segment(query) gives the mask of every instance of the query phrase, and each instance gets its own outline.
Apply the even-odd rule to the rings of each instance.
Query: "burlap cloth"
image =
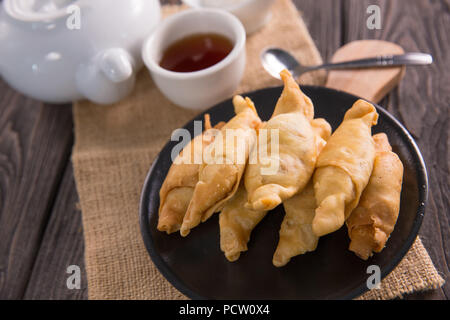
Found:
[[[153,264],[144,246],[140,233],[138,211],[141,188],[152,161],[170,136],[171,132],[191,119],[197,113],[179,108],[170,103],[155,87],[147,72],[143,70],[139,74],[134,92],[125,100],[112,106],[100,106],[84,101],[75,104],[73,110],[75,126],[75,144],[72,157],[76,183],[81,205],[85,242],[85,257],[88,285],[89,299],[182,299],[186,298],[166,281]],[[243,92],[278,84],[274,79],[267,75],[260,65],[258,55],[263,47],[270,45],[286,48],[297,56],[306,64],[321,64],[321,58],[295,6],[288,0],[278,0],[274,6],[272,20],[264,29],[249,37],[247,43],[247,67],[245,76],[238,91]],[[409,252],[397,268],[382,282],[381,288],[364,294],[363,299],[390,299],[410,292],[440,287],[444,281],[438,274],[421,242],[418,238]],[[322,84],[326,78],[323,73],[309,73],[301,79],[304,84]],[[179,6],[166,6],[163,10],[166,15],[178,10]]]

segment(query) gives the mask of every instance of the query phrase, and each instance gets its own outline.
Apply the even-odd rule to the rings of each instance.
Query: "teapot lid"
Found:
[[[65,16],[69,14],[68,10],[69,10],[71,6],[76,5],[81,0],[3,0],[5,12],[13,18],[19,20],[31,22],[34,22],[57,19]]]

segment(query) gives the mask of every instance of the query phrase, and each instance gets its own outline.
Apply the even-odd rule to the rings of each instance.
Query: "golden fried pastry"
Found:
[[[365,260],[372,256],[373,252],[379,252],[383,249],[388,238],[393,230],[397,220],[400,206],[400,198],[403,174],[403,167],[402,163],[396,154],[390,150],[392,150],[387,137],[384,133],[380,133],[373,136],[375,144],[376,154],[372,174],[368,183],[362,194],[358,205],[351,214],[346,223],[351,241],[349,249],[361,258]]]
[[[209,114],[205,114],[205,130],[203,134],[199,135],[186,145],[177,157],[171,167],[166,177],[160,190],[160,202],[158,223],[157,230],[164,231],[169,234],[179,230],[193,193],[196,184],[198,179],[200,164],[195,164],[190,160],[194,159],[196,153],[200,153],[200,160],[201,158],[202,150],[213,141],[213,137],[208,132],[211,126]],[[226,123],[220,122],[213,128],[219,129]],[[182,161],[184,156],[189,157],[190,161]],[[202,148],[194,148],[198,144]]]
[[[246,251],[251,232],[262,219],[266,215],[267,211],[255,211],[244,207],[247,201],[247,193],[243,182],[241,182],[238,190],[234,196],[226,202],[219,216],[220,238],[220,246],[226,257],[231,262],[236,261],[239,257],[241,252]],[[258,127],[258,130],[264,126],[266,122],[262,122]]]
[[[312,178],[305,188],[300,192],[283,202],[285,214],[279,233],[279,242],[273,257],[273,264],[278,267],[286,265],[292,257],[311,251],[315,250],[317,246],[319,237],[315,235],[312,229],[312,222],[315,214],[316,204],[314,193]],[[331,134],[331,126],[323,119],[314,119],[311,123],[316,134],[316,142],[319,152],[322,150]]]
[[[321,118],[318,118],[311,121],[311,125],[315,135],[315,142],[318,154],[319,155],[325,146],[327,142],[328,139],[330,138],[332,129],[330,125],[325,119]]]
[[[219,216],[220,238],[220,246],[226,257],[230,262],[235,261],[239,258],[241,252],[246,251],[251,232],[264,217],[268,211],[256,211],[248,209],[244,206],[247,201],[247,193],[242,182],[240,187],[234,196],[226,202]]]
[[[313,104],[309,98],[303,94],[296,82],[287,70],[283,70],[280,74],[284,83],[284,89],[275,107],[274,113],[271,118],[260,131],[258,141],[253,149],[245,175],[245,186],[248,193],[248,202],[246,206],[250,209],[260,211],[273,209],[284,200],[289,198],[305,187],[311,176],[316,162],[318,152],[316,147],[314,131],[310,123],[314,114]],[[278,133],[277,142],[272,137],[272,133]],[[266,136],[261,135],[266,132]]]
[[[248,159],[249,152],[256,140],[256,133],[254,129],[261,123],[254,106],[252,102],[249,98],[244,99],[240,96],[234,96],[233,101],[236,114],[221,130],[221,139],[217,135],[214,141],[205,150],[211,159],[202,164],[199,173],[199,180],[195,186],[194,192],[181,226],[180,233],[183,237],[189,234],[190,230],[202,222],[206,220],[215,212],[219,211],[226,201],[232,197],[237,190]],[[238,142],[234,143],[229,143],[227,135],[236,135]]]
[[[378,115],[374,106],[363,100],[359,100],[346,112],[343,122],[331,136],[318,158],[313,179],[316,202],[318,206],[315,211],[312,227],[314,232],[319,237],[337,230],[343,225],[353,209],[357,206],[361,194],[368,182],[372,171],[375,154],[375,148],[371,133],[371,127],[377,123]]]
[[[310,180],[306,187],[299,193],[284,202],[285,215],[279,233],[279,241],[272,261],[274,266],[280,267],[286,265],[292,257],[311,251],[315,250],[317,246],[319,237],[315,235],[312,229],[312,223],[314,216],[314,212],[316,208],[316,204],[312,180]]]

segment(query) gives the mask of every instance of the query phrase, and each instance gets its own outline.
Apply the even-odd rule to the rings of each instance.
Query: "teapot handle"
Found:
[[[122,99],[130,93],[135,83],[135,62],[132,56],[126,50],[119,48],[109,48],[97,54],[90,60],[79,65],[75,77],[78,90],[82,96],[94,102],[101,104],[112,104]]]
[[[112,48],[104,51],[101,55],[99,62],[99,69],[103,72],[105,76],[113,82],[117,83],[122,82],[130,78],[133,74],[133,65],[134,65],[132,57],[124,49],[118,48]]]

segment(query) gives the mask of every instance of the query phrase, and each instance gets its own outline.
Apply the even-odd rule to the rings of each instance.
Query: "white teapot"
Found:
[[[12,87],[29,96],[50,103],[64,103],[82,99],[87,99],[100,104],[111,104],[125,97],[133,88],[137,70],[142,66],[141,47],[144,40],[160,20],[161,16],[159,0],[3,0],[0,10],[0,74]]]

